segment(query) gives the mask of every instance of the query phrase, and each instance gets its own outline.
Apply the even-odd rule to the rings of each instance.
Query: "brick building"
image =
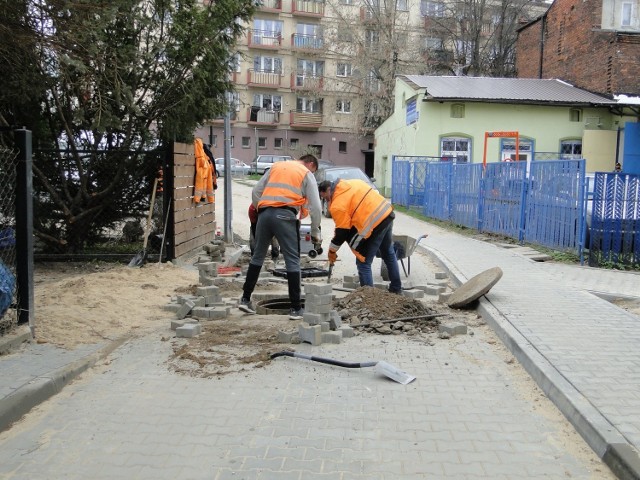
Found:
[[[640,19],[639,14],[640,0],[555,0],[544,15],[520,28],[516,48],[516,68],[518,78],[559,78],[583,89],[602,94],[624,94],[634,96],[640,95]]]

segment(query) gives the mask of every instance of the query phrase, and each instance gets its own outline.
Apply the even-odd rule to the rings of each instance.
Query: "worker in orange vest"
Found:
[[[314,244],[321,244],[320,230],[321,208],[316,179],[313,174],[318,168],[317,158],[309,153],[298,160],[276,162],[263,176],[252,190],[252,203],[256,206],[258,213],[255,238],[256,244],[248,267],[239,309],[247,313],[255,313],[255,309],[250,299],[256,284],[272,238],[276,237],[285,261],[290,304],[289,319],[302,321],[304,312],[301,302],[301,285],[299,221],[298,216],[303,209],[309,212],[311,222],[310,233]]]
[[[334,264],[337,258],[337,250],[346,241],[356,256],[356,264],[361,286],[373,286],[373,279],[371,265],[378,252],[387,267],[390,281],[389,292],[401,294],[402,287],[396,254],[393,245],[393,221],[395,217],[391,203],[370,185],[361,180],[340,180],[335,182],[323,181],[318,186],[320,198],[329,202],[329,210],[335,223],[335,231],[328,252],[329,264]]]

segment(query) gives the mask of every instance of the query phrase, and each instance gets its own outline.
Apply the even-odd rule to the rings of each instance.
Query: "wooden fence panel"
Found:
[[[194,144],[174,143],[173,174],[174,242],[175,256],[178,259],[191,257],[199,251],[202,246],[214,239],[216,227],[215,208],[215,200],[212,204],[202,200],[198,203],[193,202],[195,183],[195,165]]]

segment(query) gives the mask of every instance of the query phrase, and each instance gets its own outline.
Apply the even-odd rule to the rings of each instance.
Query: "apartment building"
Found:
[[[455,33],[469,34],[471,22],[464,2],[420,0],[263,0],[239,45],[236,66],[232,80],[235,87],[231,117],[231,156],[249,163],[259,154],[286,154],[294,157],[312,151],[320,158],[337,164],[358,166],[371,176],[374,168],[374,130],[393,112],[393,88],[398,74],[449,74],[463,71],[461,65],[467,63],[475,41],[457,38]],[[195,134],[213,145],[218,157],[223,153],[223,121],[221,117],[200,128]],[[495,11],[487,10],[476,24],[483,26],[482,34],[489,38],[495,30],[491,22],[501,20]]]

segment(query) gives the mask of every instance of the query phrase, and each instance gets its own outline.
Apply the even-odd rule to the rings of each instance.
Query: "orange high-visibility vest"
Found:
[[[213,167],[204,151],[202,140],[200,138],[196,138],[194,143],[195,161],[196,170],[195,181],[194,202],[199,203],[204,196],[208,202],[215,202],[213,183],[214,179]]]
[[[329,208],[332,217],[335,223],[335,228],[348,230],[355,228],[358,232],[349,242],[350,247],[355,250],[363,239],[369,238],[374,228],[392,213],[393,209],[389,201],[364,181],[363,180],[339,180],[335,186]]]
[[[291,161],[283,161],[274,163],[270,170],[268,181],[264,189],[260,200],[258,204],[258,209],[269,207],[300,207],[306,203],[306,199],[303,195],[302,186],[305,177],[309,171],[305,165],[298,161],[293,160]]]

